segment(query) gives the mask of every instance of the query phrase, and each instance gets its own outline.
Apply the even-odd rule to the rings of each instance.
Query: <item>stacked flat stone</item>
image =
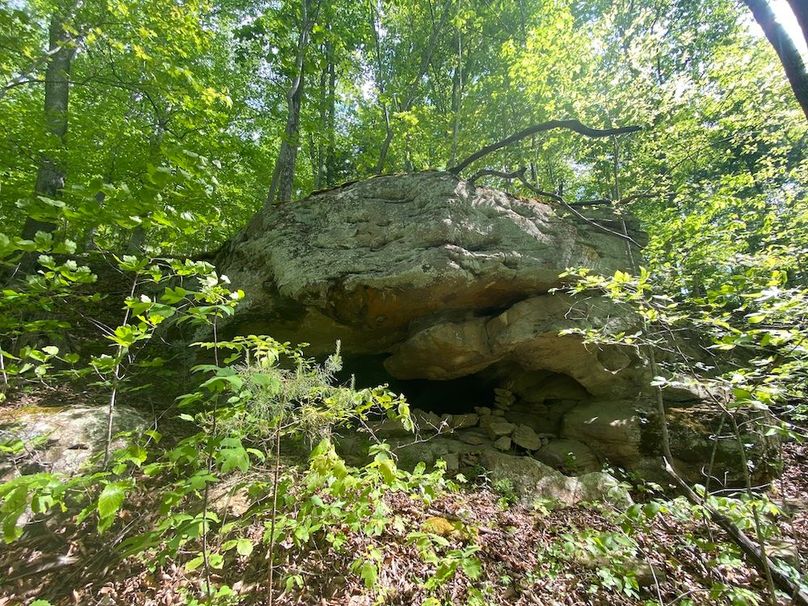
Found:
[[[513,443],[522,448],[528,451],[536,451],[543,445],[541,439],[532,428],[526,425],[519,425],[514,430],[511,436]]]
[[[509,390],[501,388],[494,388],[495,400],[495,408],[507,412],[514,403],[516,399],[513,393]]]

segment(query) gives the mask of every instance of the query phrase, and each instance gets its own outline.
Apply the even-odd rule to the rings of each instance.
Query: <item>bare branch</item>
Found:
[[[627,134],[640,131],[641,126],[630,126],[611,129],[595,129],[584,125],[578,120],[571,119],[569,120],[553,120],[533,125],[499,141],[485,147],[468,157],[455,167],[449,168],[448,172],[458,175],[462,170],[475,161],[493,152],[537,133],[561,128],[570,130],[590,138],[601,138],[623,134]]]
[[[643,247],[629,235],[613,230],[583,215],[561,196],[555,193],[541,190],[537,188],[527,181],[525,177],[526,167],[523,167],[518,170],[509,173],[492,169],[484,169],[474,174],[468,181],[473,184],[475,180],[484,176],[494,176],[510,180],[517,179],[529,190],[537,196],[547,198],[558,203],[578,218],[590,225],[600,230],[622,239],[639,248]],[[577,206],[581,206],[591,204],[611,203],[611,200],[606,199],[602,200],[585,201],[576,203]]]

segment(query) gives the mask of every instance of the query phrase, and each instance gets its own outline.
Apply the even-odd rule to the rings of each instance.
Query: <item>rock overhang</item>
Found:
[[[451,381],[471,377],[514,392],[517,404],[507,412],[516,426],[530,426],[531,415],[546,417],[534,427],[558,441],[548,449],[556,455],[574,441],[582,458],[607,461],[642,470],[656,465],[646,430],[656,408],[649,364],[638,348],[589,344],[582,334],[591,328],[608,334],[625,333],[638,327],[638,318],[628,309],[601,297],[572,296],[552,291],[562,285],[561,273],[574,266],[609,276],[618,270],[630,271],[635,251],[629,241],[610,232],[625,225],[634,241],[645,239],[631,220],[602,208],[591,211],[605,230],[564,211],[562,207],[467,183],[444,171],[382,176],[315,193],[303,200],[262,210],[248,228],[226,246],[216,264],[246,296],[245,304],[238,309],[226,330],[238,333],[266,333],[280,340],[310,343],[309,354],[331,354],[338,339],[346,356],[368,356],[383,360],[384,371],[394,380]],[[686,387],[675,393],[676,404],[701,401],[699,393]],[[545,397],[553,381],[568,382],[566,397]],[[590,418],[611,419],[606,426],[584,422]]]
[[[569,267],[585,266],[596,272],[610,274],[629,265],[626,242],[560,214],[557,208],[542,202],[517,198],[499,190],[471,185],[444,171],[379,177],[314,194],[299,202],[273,207],[258,214],[252,225],[229,244],[217,262],[221,271],[246,292],[246,300],[234,319],[236,324],[255,325],[257,320],[272,320],[278,330],[291,335],[301,333],[317,353],[325,353],[339,337],[345,344],[364,342],[366,352],[389,350],[415,329],[449,318],[456,320],[473,315],[487,317],[562,284],[559,275]]]

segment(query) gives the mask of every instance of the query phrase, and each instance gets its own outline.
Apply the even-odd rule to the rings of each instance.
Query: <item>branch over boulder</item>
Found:
[[[638,126],[630,126],[607,129],[596,129],[586,126],[577,120],[570,119],[568,120],[553,120],[533,125],[485,147],[476,152],[455,166],[447,170],[452,174],[459,175],[461,171],[474,162],[487,155],[502,148],[522,140],[538,133],[558,129],[567,129],[590,138],[601,138],[637,132],[642,128]]]

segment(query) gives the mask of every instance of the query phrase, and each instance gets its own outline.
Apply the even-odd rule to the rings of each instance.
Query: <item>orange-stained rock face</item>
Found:
[[[392,352],[421,329],[446,321],[460,322],[470,317],[494,318],[510,307],[560,285],[559,274],[569,267],[585,266],[607,274],[629,266],[627,242],[570,216],[562,216],[556,207],[533,200],[516,199],[505,192],[469,184],[445,172],[421,173],[379,177],[313,195],[301,201],[272,208],[257,215],[248,229],[233,240],[219,259],[218,266],[248,297],[236,314],[234,331],[260,327],[277,337],[312,343],[312,353],[329,351],[338,337],[347,351],[358,353]]]

